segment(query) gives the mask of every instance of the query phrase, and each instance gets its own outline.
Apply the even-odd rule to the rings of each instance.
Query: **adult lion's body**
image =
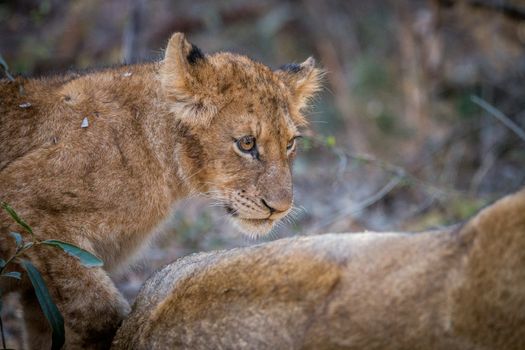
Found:
[[[65,319],[67,348],[106,348],[129,307],[111,282],[106,272],[119,267],[147,240],[153,230],[168,214],[173,203],[190,193],[208,192],[231,211],[245,231],[264,234],[291,209],[290,166],[295,149],[285,148],[303,120],[299,110],[318,85],[318,73],[310,60],[292,72],[284,70],[275,72],[245,57],[222,53],[206,56],[186,41],[182,34],[175,34],[170,41],[163,62],[121,67],[98,72],[47,79],[18,79],[13,82],[1,81],[0,97],[0,200],[10,203],[31,226],[39,239],[59,239],[76,244],[100,256],[105,263],[104,268],[85,269],[73,258],[52,250],[36,247],[28,256],[43,274]],[[20,284],[2,285],[3,289],[17,290],[23,293],[24,316],[30,332],[28,338],[33,348],[43,348],[51,339],[47,323],[40,312],[28,281],[24,279]],[[21,230],[4,213],[0,213],[0,255],[5,257],[12,253],[14,246],[7,233]],[[245,135],[257,139],[256,156],[246,157],[235,141]]]
[[[376,350],[397,349],[469,350],[476,349],[523,349],[525,328],[525,190],[497,202],[484,210],[463,226],[443,231],[414,234],[392,233],[332,234],[279,240],[257,246],[227,251],[199,254],[183,258],[164,268],[147,281],[137,298],[132,312],[117,333],[113,349],[372,349]]]

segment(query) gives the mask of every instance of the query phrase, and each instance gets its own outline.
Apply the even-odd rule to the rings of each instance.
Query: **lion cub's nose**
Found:
[[[283,199],[271,200],[265,199],[261,199],[262,203],[269,209],[271,214],[277,213],[281,213],[286,211],[290,208],[291,204],[291,200],[287,198],[281,198]]]

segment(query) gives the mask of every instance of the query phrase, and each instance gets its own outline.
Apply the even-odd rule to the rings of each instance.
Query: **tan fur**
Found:
[[[287,152],[286,146],[304,120],[300,110],[319,86],[319,72],[310,60],[292,70],[274,71],[243,56],[224,53],[203,56],[179,32],[170,39],[163,62],[120,67],[81,75],[75,74],[55,78],[2,80],[0,88],[0,199],[11,204],[31,226],[39,239],[53,238],[71,242],[95,253],[105,261],[105,268],[82,268],[76,260],[52,249],[39,248],[28,256],[42,273],[66,321],[66,348],[106,348],[129,306],[106,275],[127,261],[168,214],[174,202],[191,194],[203,193],[231,209],[242,229],[251,234],[266,234],[276,221],[288,213],[292,204],[292,189],[290,167],[295,152]],[[30,339],[51,340],[47,325],[35,303],[28,280],[1,289],[21,290]],[[12,253],[14,244],[7,232],[22,230],[4,213],[0,213],[0,253],[4,258]],[[261,159],[248,157],[236,151],[234,138],[255,135]],[[81,128],[84,118],[89,122],[87,127]],[[272,213],[268,206],[279,209]]]
[[[334,234],[286,239],[247,248],[193,255],[167,266],[147,281],[135,302],[132,312],[118,332],[112,349],[385,349],[437,349],[444,350],[495,349],[525,349],[525,190],[499,201],[481,212],[461,228],[416,234],[392,233]]]

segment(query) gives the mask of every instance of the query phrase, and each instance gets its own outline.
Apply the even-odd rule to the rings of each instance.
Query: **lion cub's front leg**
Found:
[[[41,249],[40,253],[35,254],[31,259],[42,274],[51,292],[55,302],[64,317],[66,333],[66,340],[65,349],[108,349],[113,337],[124,316],[129,312],[129,306],[127,302],[120,294],[104,270],[100,268],[86,268],[73,258],[59,252],[55,252],[50,249]],[[31,339],[51,339],[51,334],[49,326],[47,337],[42,337],[42,313],[39,308],[35,308],[34,295],[26,292],[23,299],[25,319],[28,324],[28,342],[40,349],[42,345],[35,342]]]
[[[83,266],[74,258],[52,248],[39,247],[38,251],[31,252],[30,259],[41,273],[49,289],[56,304],[64,317],[65,327],[65,349],[108,349],[113,337],[122,320],[129,312],[129,304],[118,291],[104,270],[100,268],[87,268]],[[24,308],[24,318],[27,324],[27,342],[31,349],[44,349],[42,342],[51,342],[51,330],[47,323],[31,289],[26,289],[23,293],[22,303]]]
[[[22,294],[21,303],[22,303],[25,329],[26,332],[24,341],[26,349],[50,349],[52,343],[51,330],[33,291],[29,289]]]

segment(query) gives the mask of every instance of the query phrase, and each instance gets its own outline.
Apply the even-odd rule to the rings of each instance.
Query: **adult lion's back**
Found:
[[[501,200],[482,211],[461,228],[416,234],[391,233],[333,234],[280,240],[252,247],[197,255],[182,259],[166,267],[149,280],[139,295],[132,312],[118,332],[112,349],[331,349],[459,349],[523,349],[525,326],[525,258],[525,190]]]
[[[443,283],[445,276],[441,271],[448,271],[454,260],[443,258],[449,253],[453,238],[449,236],[433,239],[433,233],[418,234],[335,234],[287,239],[252,247],[228,251],[200,254],[184,258],[160,271],[143,287],[131,314],[117,334],[114,345],[115,349],[159,349],[170,348],[203,349],[221,348],[228,349],[294,349],[301,348],[324,349],[377,349],[398,348],[395,340],[380,334],[383,327],[389,326],[392,333],[404,334],[402,345],[417,345],[423,342],[419,337],[422,328],[432,330],[431,314],[437,312],[446,297],[433,287],[433,283]],[[429,249],[424,260],[417,254],[424,249]],[[443,329],[435,328],[435,336],[439,336]],[[430,345],[430,338],[424,344]]]

